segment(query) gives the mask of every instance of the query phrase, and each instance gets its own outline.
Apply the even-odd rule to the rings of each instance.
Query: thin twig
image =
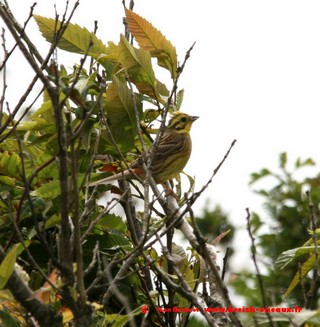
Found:
[[[302,291],[302,293],[304,301],[304,306],[305,308],[308,300],[308,297],[303,280],[302,275],[302,267],[300,262],[298,262],[298,271],[299,281]]]
[[[230,251],[230,249],[231,248],[227,247],[225,255],[223,259],[223,264],[221,278],[223,282],[224,280],[224,279],[226,272],[228,264],[228,260]]]
[[[215,169],[214,169],[212,174],[207,183],[198,191],[193,194],[189,199],[190,203],[193,204],[202,194],[209,186],[212,183],[213,179],[219,171],[222,166],[228,157],[237,140],[233,140],[229,148],[221,161]]]
[[[23,38],[25,34],[25,30],[27,26],[28,23],[33,16],[33,12],[36,5],[36,3],[35,3],[30,7],[30,11],[28,16],[25,22],[24,23],[23,27],[19,27],[18,31],[20,35],[20,38]],[[19,44],[15,43],[11,50],[6,52],[6,55],[3,60],[0,66],[0,71],[3,69],[10,57],[17,47],[17,45]],[[13,21],[17,27],[18,25],[20,25],[14,19]],[[10,13],[12,16],[12,18],[14,18],[10,11],[8,7],[7,8],[7,9]]]
[[[250,208],[246,208],[247,216],[247,229],[251,242],[251,256],[257,273],[257,277],[259,286],[259,289],[261,293],[262,302],[264,307],[268,307],[265,291],[263,280],[260,271],[257,261],[256,254],[256,250],[255,239],[252,233],[251,226],[251,221],[250,223],[251,215],[249,209]],[[269,312],[266,309],[266,315],[270,326],[274,326],[274,324],[271,316]]]
[[[314,265],[312,278],[309,291],[308,290],[307,296],[306,309],[310,309],[312,304],[312,300],[315,295],[316,291],[316,287],[318,278],[319,262],[319,253],[318,242],[317,229],[317,225],[314,208],[314,205],[312,201],[310,191],[306,191],[307,197],[308,197],[310,218],[310,223],[312,232],[312,236],[314,247]]]
[[[2,125],[2,120],[4,112],[4,104],[7,86],[6,79],[7,75],[6,74],[6,65],[3,65],[3,71],[2,76],[3,74],[2,80],[3,78],[3,83],[2,92],[0,100],[0,129]],[[5,30],[3,27],[2,30],[1,37],[2,41],[2,45],[4,54],[4,61],[5,61],[8,55],[8,50],[7,52],[6,45]],[[1,68],[0,70],[1,72]]]

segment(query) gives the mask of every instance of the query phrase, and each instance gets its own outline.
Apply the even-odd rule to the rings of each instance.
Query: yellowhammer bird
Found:
[[[174,112],[167,126],[166,126],[153,156],[150,168],[150,172],[156,183],[163,183],[177,176],[185,167],[191,155],[192,145],[190,134],[190,130],[193,123],[198,117],[179,112]],[[124,178],[129,179],[135,178],[135,175],[143,179],[145,175],[143,168],[141,166],[141,160],[146,156],[137,158],[132,164],[129,169],[122,172],[89,184],[92,186],[103,184]]]

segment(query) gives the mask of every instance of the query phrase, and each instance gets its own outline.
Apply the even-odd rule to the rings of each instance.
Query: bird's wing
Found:
[[[161,138],[158,144],[155,152],[153,156],[153,163],[158,162],[160,162],[169,156],[173,154],[178,153],[182,151],[184,146],[185,146],[185,142],[184,141],[186,136],[187,135],[175,133],[173,136],[173,133],[164,133]],[[131,168],[133,168],[140,167],[141,161],[141,157],[137,159],[132,163]],[[143,154],[142,157],[145,161],[146,158]]]
[[[186,135],[181,133],[165,133],[161,138],[158,145],[155,154],[155,158],[156,156],[157,160],[163,157],[168,157],[166,156],[174,154],[180,152],[181,152],[185,144],[184,140],[185,142]]]

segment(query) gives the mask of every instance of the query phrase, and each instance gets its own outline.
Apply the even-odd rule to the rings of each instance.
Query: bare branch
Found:
[[[247,229],[251,242],[251,254],[254,265],[257,273],[257,277],[259,285],[259,289],[261,293],[262,301],[264,307],[267,307],[267,303],[264,286],[261,273],[257,262],[256,256],[256,252],[255,239],[252,233],[250,220],[251,216],[248,208],[246,209],[247,213]],[[268,319],[270,326],[274,326],[274,324],[271,316],[269,312],[266,310],[266,315]]]

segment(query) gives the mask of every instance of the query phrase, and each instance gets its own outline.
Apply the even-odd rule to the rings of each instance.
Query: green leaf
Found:
[[[127,230],[127,227],[120,216],[117,216],[113,214],[107,214],[100,219],[97,224],[98,226],[110,228],[118,230],[119,232],[123,232],[124,234]]]
[[[38,109],[29,117],[33,120],[35,120],[39,118],[42,118],[49,122],[54,123],[54,114],[51,100],[47,100],[49,101],[44,101],[39,109]]]
[[[55,125],[52,123],[47,123],[49,122],[45,119],[41,118],[36,118],[35,120],[25,121],[21,122],[17,127],[16,129],[19,131],[26,131],[35,130],[44,132],[44,131],[53,133],[55,130]]]
[[[129,10],[126,10],[126,20],[130,31],[138,43],[140,47],[150,52],[152,57],[156,57],[158,60],[158,65],[169,70],[172,78],[175,78],[177,74],[177,56],[175,47],[164,36],[164,35],[149,22],[135,13]]]
[[[48,183],[44,184],[43,184],[38,188],[30,193],[32,196],[39,197],[43,199],[51,199],[61,194],[61,189],[60,180],[54,180]],[[79,186],[83,183],[84,179],[84,175],[82,174],[78,174],[77,179],[78,186]],[[53,166],[53,169],[55,169],[55,166]],[[55,176],[57,176],[56,173]]]
[[[119,46],[119,61],[124,68],[126,69],[131,81],[135,84],[140,92],[160,101],[162,101],[162,96],[168,96],[169,92],[165,86],[165,85],[156,79],[151,62],[151,56],[149,52],[143,49],[138,49],[129,44],[125,37],[121,34],[121,40]]]
[[[7,312],[5,311],[0,311],[0,321],[2,322],[1,326],[10,327],[17,327],[21,326],[19,322],[12,316]]]
[[[128,72],[136,81],[144,82],[151,86],[153,86],[155,79],[155,75],[152,67],[151,60],[151,56],[149,52],[142,49],[138,49],[133,47],[126,39],[122,34],[121,36],[121,40],[119,44],[119,61],[122,65]]]
[[[283,168],[285,168],[287,161],[287,156],[286,152],[282,152],[280,155],[279,159],[280,163],[280,167]]]
[[[131,91],[129,89],[125,81],[122,81],[116,77],[114,77],[114,82],[109,85],[106,91],[105,100],[105,105],[110,125],[109,125],[113,138],[123,152],[127,152],[133,148],[135,137],[137,133],[137,123],[135,113],[134,104]],[[141,114],[141,102],[137,102],[137,109]],[[111,144],[113,144],[112,139],[107,138]]]
[[[50,183],[43,184],[37,189],[31,192],[30,192],[32,196],[41,197],[39,198],[48,199],[53,198],[59,195],[60,195],[61,190],[60,187],[60,180],[56,180],[49,182]]]
[[[107,326],[111,325],[114,327],[122,327],[126,326],[129,321],[132,320],[132,315],[135,316],[141,314],[141,309],[140,307],[130,312],[130,315],[121,315],[117,313],[118,314],[106,314],[104,317],[104,324]]]
[[[107,231],[102,234],[90,234],[87,238],[85,243],[83,247],[84,257],[91,256],[93,251],[98,241],[101,251],[110,253],[114,254],[116,252],[121,251],[123,254],[123,248],[126,251],[132,249],[132,246],[128,239],[122,235],[118,232]]]
[[[299,168],[307,166],[314,166],[316,164],[314,160],[310,158],[305,159],[307,160],[302,161],[301,158],[297,158],[296,162],[295,163],[295,168]]]
[[[309,254],[314,252],[315,250],[314,246],[304,246],[306,247],[301,247],[293,249],[291,249],[282,253],[281,254],[277,259],[275,263],[275,268],[278,269],[283,269],[290,263],[302,256],[306,254]]]
[[[250,185],[256,182],[262,178],[268,176],[272,175],[271,174],[270,170],[269,170],[265,168],[264,168],[259,171],[261,172],[256,173],[252,173],[250,176],[250,180],[249,185]]]
[[[177,97],[175,106],[175,110],[179,111],[182,105],[183,100],[184,96],[184,89],[182,89],[177,93]]]
[[[314,268],[315,264],[315,255],[312,255],[307,261],[303,263],[300,269],[296,274],[292,280],[287,290],[283,296],[284,299],[288,296],[297,285],[300,284],[301,280],[302,279]]]
[[[107,47],[94,33],[90,32],[85,28],[81,27],[77,24],[68,23],[68,25],[59,41],[57,45],[60,49],[70,52],[81,54],[87,54],[102,64],[109,74],[114,71],[114,66],[113,57],[116,57],[113,53],[114,48],[111,42],[108,44],[112,47]],[[51,18],[42,17],[38,15],[33,15],[43,36],[49,43],[54,43],[57,35],[56,31],[61,27],[61,22]]]
[[[94,33],[90,32],[85,28],[81,27],[77,24],[68,23],[67,27],[58,43],[59,48],[67,51],[76,53],[81,54],[86,54],[89,48],[88,54],[92,57],[96,59],[102,54],[106,54],[108,51],[108,49],[103,43],[100,39],[98,39]],[[51,43],[55,41],[57,30],[61,29],[61,22],[51,18],[48,18],[37,15],[34,15],[34,17],[42,34],[47,41]],[[93,44],[90,47],[90,41]]]
[[[59,215],[54,215],[48,219],[45,223],[45,229],[49,229],[58,225],[61,221],[61,219]]]
[[[14,177],[20,177],[21,165],[21,159],[19,155],[15,153],[7,152],[9,151],[3,151],[5,152],[0,152],[0,170],[3,174],[7,174]]]
[[[1,176],[0,174],[0,184],[2,184],[10,186],[14,186],[15,184],[15,179],[11,178],[7,176]]]
[[[2,261],[0,265],[0,289],[4,288],[14,269],[14,267],[17,257],[23,252],[24,248],[24,247],[21,243],[17,243],[11,248]],[[30,243],[31,242],[26,242],[25,244],[27,247]]]

